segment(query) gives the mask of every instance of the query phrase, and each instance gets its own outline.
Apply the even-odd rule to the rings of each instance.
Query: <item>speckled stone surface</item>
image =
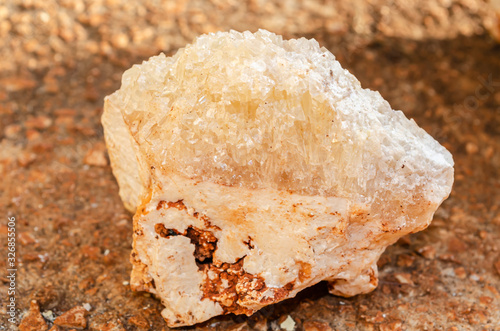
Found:
[[[455,155],[455,183],[451,196],[438,211],[428,230],[404,238],[386,251],[379,262],[379,287],[372,293],[348,299],[331,296],[323,283],[298,294],[297,298],[265,308],[251,317],[219,317],[187,329],[210,330],[276,330],[294,325],[297,330],[416,330],[497,330],[500,322],[500,85],[500,48],[487,31],[495,28],[495,14],[485,2],[470,0],[445,2],[423,1],[416,4],[401,0],[389,6],[381,2],[294,2],[284,7],[279,2],[181,1],[155,6],[152,1],[134,2],[115,0],[86,2],[78,1],[15,1],[0,4],[0,140],[0,209],[4,214],[0,223],[0,329],[15,330],[7,320],[5,301],[9,283],[7,276],[7,217],[17,218],[17,323],[24,319],[23,330],[37,330],[44,322],[49,329],[57,319],[83,324],[83,317],[89,330],[169,330],[160,315],[161,304],[149,295],[131,291],[129,286],[132,215],[123,208],[107,157],[100,120],[104,96],[118,89],[123,70],[163,50],[170,55],[197,35],[216,30],[264,28],[289,38],[303,36],[314,38],[334,53],[341,64],[355,75],[364,87],[377,90],[397,109],[401,109]]]

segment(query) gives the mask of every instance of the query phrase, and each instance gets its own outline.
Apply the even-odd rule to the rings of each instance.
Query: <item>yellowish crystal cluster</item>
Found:
[[[424,229],[430,223],[433,213],[450,192],[453,181],[453,161],[449,152],[400,111],[394,111],[379,93],[362,88],[358,80],[340,65],[333,55],[314,40],[289,40],[260,29],[257,33],[229,31],[201,36],[170,58],[162,54],[133,67],[123,75],[121,88],[106,99],[103,123],[113,170],[120,186],[120,194],[127,208],[134,212],[134,242],[132,286],[155,293],[165,304],[164,316],[171,326],[192,324],[228,312],[249,314],[263,306],[293,296],[301,289],[325,279],[330,281],[332,293],[348,296],[372,290],[376,284],[376,261],[385,248],[404,234]],[[220,280],[231,270],[233,283]]]

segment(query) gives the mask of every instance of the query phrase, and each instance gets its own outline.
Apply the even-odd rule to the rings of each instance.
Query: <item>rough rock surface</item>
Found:
[[[399,111],[393,111],[379,93],[362,88],[356,78],[342,68],[333,55],[312,39],[287,40],[263,30],[254,34],[233,32],[204,35],[172,57],[159,55],[127,71],[123,76],[121,89],[107,98],[102,121],[113,170],[120,186],[120,194],[127,208],[135,213],[132,288],[153,292],[166,306],[162,314],[170,326],[190,325],[224,313],[250,314],[267,305],[294,296],[297,292],[322,280],[328,280],[331,294],[347,296],[370,292],[377,286],[377,261],[385,248],[402,236],[427,228],[439,204],[449,195],[453,180],[453,159],[448,151]]]

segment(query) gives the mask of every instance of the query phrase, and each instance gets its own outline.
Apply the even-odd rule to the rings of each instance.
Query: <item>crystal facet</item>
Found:
[[[162,314],[170,326],[191,325],[225,313],[250,314],[265,306],[293,296],[300,290],[324,280],[329,281],[331,294],[347,296],[370,292],[377,286],[377,260],[386,247],[402,236],[427,228],[438,205],[449,195],[453,181],[453,159],[448,151],[400,111],[394,111],[379,93],[362,88],[358,80],[340,65],[333,55],[314,40],[289,40],[260,29],[257,33],[229,31],[201,36],[171,57],[160,54],[124,72],[121,89],[106,98],[103,124],[111,162],[125,206],[135,213],[132,284],[135,289],[148,291],[158,296],[165,306]]]

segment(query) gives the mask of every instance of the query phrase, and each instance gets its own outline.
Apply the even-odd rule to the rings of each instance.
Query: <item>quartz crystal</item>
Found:
[[[221,314],[250,314],[267,305],[295,296],[301,290],[326,279],[332,294],[346,296],[370,292],[377,286],[377,261],[386,247],[405,235],[425,229],[442,201],[449,195],[453,181],[453,159],[448,151],[400,111],[394,111],[378,92],[362,88],[358,80],[340,65],[333,55],[314,40],[300,39],[286,40],[263,29],[255,33],[234,31],[203,35],[171,57],[160,54],[124,72],[121,89],[106,98],[102,121],[113,171],[120,188],[120,195],[127,209],[135,213],[134,224],[131,285],[134,289],[152,292],[165,306],[162,314],[169,326],[191,325]]]

